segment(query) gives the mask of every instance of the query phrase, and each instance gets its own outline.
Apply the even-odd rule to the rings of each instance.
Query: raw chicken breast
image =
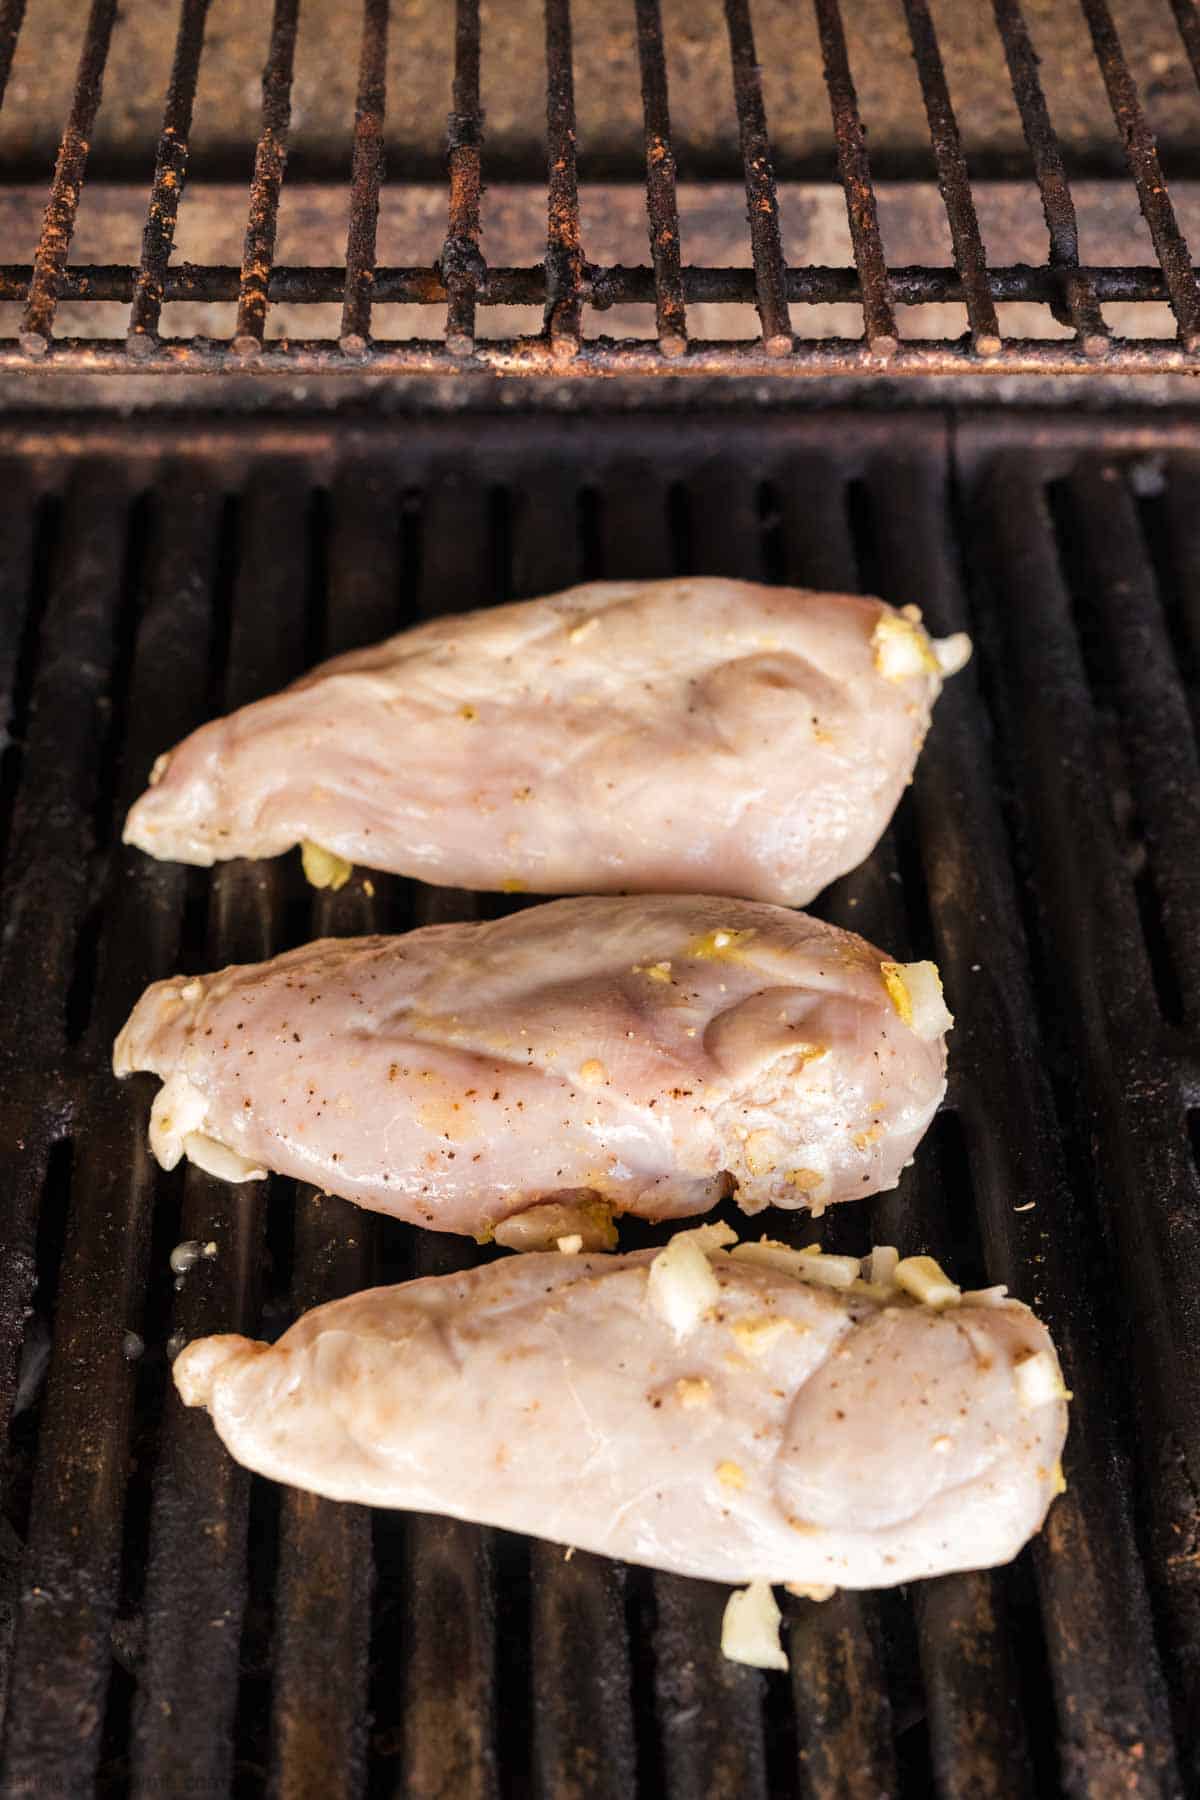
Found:
[[[232,1456],[261,1474],[342,1500],[452,1514],[684,1574],[718,1580],[868,1587],[1009,1561],[1039,1527],[1060,1484],[1067,1400],[1049,1334],[1027,1308],[995,1290],[974,1298],[941,1281],[942,1308],[919,1303],[892,1280],[832,1288],[817,1281],[854,1282],[851,1259],[811,1257],[744,1244],[730,1256],[714,1248],[725,1227],[680,1234],[665,1251],[613,1257],[547,1254],[501,1260],[468,1272],[365,1292],[310,1311],[274,1347],[237,1336],[206,1337],[185,1348],[173,1369],[184,1402],[207,1407]]]
[[[880,602],[713,578],[594,584],[544,599],[443,618],[325,664],[285,691],[202,728],[161,759],[126,822],[125,839],[157,857],[204,865],[234,857],[269,857],[306,842],[347,861],[463,888],[540,892],[709,891],[799,905],[869,855],[911,775],[944,674],[966,659],[966,638],[931,644],[914,608],[899,614]]]
[[[774,1204],[816,1207],[894,1186],[944,1094],[946,1012],[933,964],[893,965],[857,936],[769,904],[681,896],[558,900],[493,922],[430,926],[401,937],[318,941],[266,963],[155,983],[140,1000],[114,1046],[115,1073],[151,1070],[165,1081],[151,1112],[150,1145],[168,1169],[185,1153],[217,1174],[239,1178],[273,1169],[418,1224],[512,1242],[510,1216],[554,1197],[599,1197],[610,1209],[659,1218],[704,1211],[733,1187],[747,1212]],[[546,1230],[520,1236],[522,1247],[544,1247],[578,1226],[558,1208]]]

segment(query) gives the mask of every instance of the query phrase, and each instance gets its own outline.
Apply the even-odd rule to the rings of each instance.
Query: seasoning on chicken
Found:
[[[547,598],[436,620],[321,666],[288,689],[205,726],[156,762],[149,788],[128,814],[124,839],[157,857],[204,865],[234,857],[268,857],[304,845],[306,867],[320,886],[343,879],[355,862],[449,886],[539,893],[699,891],[801,904],[870,854],[912,773],[943,678],[967,659],[968,639],[929,640],[914,607],[898,612],[874,600],[711,578],[590,584]]]
[[[138,1003],[114,1046],[115,1073],[150,1070],[164,1080],[150,1116],[150,1146],[165,1168],[184,1155],[230,1180],[277,1171],[415,1223],[540,1250],[578,1233],[586,1250],[612,1245],[611,1213],[630,1212],[654,1219],[704,1212],[733,1189],[747,1213],[772,1204],[813,1209],[894,1186],[944,1095],[946,1009],[933,964],[896,965],[851,933],[765,903],[670,896],[558,900],[493,922],[431,926],[401,937],[319,941],[261,964],[155,983]]]
[[[273,1347],[237,1336],[206,1337],[185,1348],[173,1369],[184,1402],[206,1407],[232,1455],[261,1474],[341,1500],[451,1514],[679,1573],[721,1581],[787,1583],[811,1591],[878,1586],[1009,1561],[1040,1526],[1061,1481],[1068,1398],[1049,1333],[1026,1307],[996,1291],[951,1294],[938,1307],[920,1302],[892,1274],[863,1281],[850,1259],[750,1243],[725,1251],[735,1234],[711,1224],[676,1237],[667,1249],[612,1257],[548,1254],[506,1258],[467,1272],[361,1293],[307,1313]],[[661,1265],[683,1244],[696,1253],[705,1280],[690,1265],[656,1282]]]

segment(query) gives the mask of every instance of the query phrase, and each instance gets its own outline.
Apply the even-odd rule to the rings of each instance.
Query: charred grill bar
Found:
[[[1081,267],[1069,183],[1020,0],[994,0],[994,16],[1046,216],[1050,251],[1044,267],[989,267],[932,15],[925,0],[904,0],[908,26],[953,247],[955,267],[888,268],[839,0],[813,0],[854,256],[853,268],[789,267],[784,251],[750,0],[726,0],[730,60],[746,187],[752,270],[686,265],[678,215],[662,22],[658,0],[630,0],[643,89],[650,265],[600,268],[587,262],[580,227],[580,158],[577,152],[569,0],[545,0],[548,242],[542,265],[488,271],[481,255],[483,114],[480,106],[481,24],[477,0],[458,0],[448,150],[447,236],[437,263],[407,270],[376,263],[376,227],[382,188],[388,9],[382,0],[364,0],[345,268],[275,263],[276,223],[285,167],[300,0],[276,0],[270,37],[241,268],[170,263],[203,48],[208,0],[183,0],[139,266],[70,264],[70,250],[110,45],[121,26],[113,0],[94,0],[83,27],[76,81],[34,262],[0,268],[0,297],[24,303],[19,335],[0,342],[0,369],[120,371],[131,363],[168,372],[327,372],[364,367],[382,374],[461,372],[472,367],[510,374],[755,374],[1020,372],[1069,373],[1092,368],[1131,373],[1193,369],[1200,342],[1200,290],[1147,117],[1105,0],[1081,0],[1080,54],[1094,53],[1158,260],[1157,268]],[[236,299],[236,327],[226,341],[161,340],[158,315],[165,301]],[[716,299],[754,302],[762,324],[758,341],[689,341],[686,305]],[[129,302],[128,342],[53,336],[59,299]],[[1106,300],[1165,300],[1178,321],[1176,340],[1111,336],[1099,308]],[[282,302],[342,304],[338,335],[279,342],[263,338],[270,304]],[[964,301],[970,330],[962,341],[902,338],[893,308]],[[589,315],[621,302],[655,305],[658,344],[588,337]],[[996,303],[1035,300],[1075,331],[1073,340],[1004,338]],[[831,301],[858,303],[864,319],[860,339],[808,336],[789,307]],[[545,315],[540,337],[480,340],[475,331],[477,306],[538,305]],[[387,300],[430,306],[431,330],[421,338],[390,340],[371,336],[372,306]],[[0,100],[24,16],[22,0],[0,8]],[[1197,64],[1200,30],[1192,0],[1170,0],[1184,47]]]

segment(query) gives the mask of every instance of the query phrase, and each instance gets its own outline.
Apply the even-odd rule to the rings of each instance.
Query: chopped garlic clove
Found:
[[[302,865],[306,880],[315,888],[339,891],[349,880],[353,872],[353,865],[340,856],[305,839],[301,845]]]
[[[1019,1401],[1024,1410],[1034,1410],[1058,1400],[1067,1400],[1072,1397],[1064,1385],[1056,1357],[1048,1350],[1038,1350],[1014,1364],[1013,1375]]]
[[[888,611],[881,614],[873,633],[871,642],[876,670],[884,679],[895,682],[922,675],[940,675],[941,671],[928,635],[919,621],[920,615],[912,618]]]
[[[898,1251],[894,1246],[876,1245],[864,1260],[863,1273],[864,1279],[872,1284],[889,1287],[894,1285],[896,1269],[900,1260]]]
[[[1002,1284],[979,1290],[964,1290],[961,1297],[963,1304],[989,1308],[1003,1307],[1010,1304],[1007,1285]]]
[[[611,1206],[600,1197],[588,1191],[580,1190],[577,1195],[538,1203],[510,1216],[495,1226],[492,1236],[495,1242],[508,1249],[521,1252],[546,1251],[561,1247],[560,1240],[579,1237],[581,1250],[603,1252],[615,1249],[618,1237]]]
[[[149,1142],[152,1153],[161,1167],[167,1170],[174,1169],[184,1155],[186,1138],[204,1124],[209,1104],[205,1096],[182,1071],[177,1071],[166,1080],[152,1104],[149,1125]]]
[[[724,1612],[721,1641],[722,1654],[729,1660],[755,1668],[786,1670],[789,1662],[780,1642],[781,1614],[769,1583],[756,1579],[745,1590],[735,1590],[730,1596]]]
[[[228,1146],[201,1132],[190,1132],[183,1139],[183,1148],[190,1162],[215,1178],[232,1183],[240,1183],[267,1178],[268,1169],[244,1157]]]
[[[880,964],[881,975],[894,1008],[904,1024],[923,1040],[932,1041],[953,1027],[954,1020],[945,1003],[939,971],[931,960],[905,964],[885,961]]]
[[[840,1289],[849,1289],[860,1276],[861,1263],[857,1258],[825,1254],[817,1247],[796,1251],[781,1243],[765,1239],[757,1243],[741,1244],[731,1252],[734,1258],[771,1267],[810,1283]]]
[[[671,1328],[678,1340],[684,1338],[719,1299],[720,1288],[707,1254],[736,1241],[736,1234],[725,1224],[711,1224],[676,1234],[653,1260],[649,1268],[647,1295],[650,1306]]]
[[[558,1252],[567,1256],[577,1254],[583,1249],[583,1239],[581,1233],[575,1233],[560,1237],[556,1240]]]
[[[932,652],[944,680],[961,670],[971,658],[973,647],[970,637],[964,632],[956,632],[944,638],[931,640]]]
[[[945,1273],[937,1262],[929,1256],[915,1256],[900,1260],[894,1272],[895,1284],[924,1304],[935,1309],[958,1305],[962,1298],[962,1291]]]

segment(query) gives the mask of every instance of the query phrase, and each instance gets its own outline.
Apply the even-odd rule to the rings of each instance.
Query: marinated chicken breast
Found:
[[[273,1346],[230,1335],[191,1343],[173,1365],[184,1403],[205,1406],[233,1457],[263,1475],[342,1500],[450,1514],[680,1573],[717,1580],[870,1587],[1009,1561],[1039,1527],[1060,1484],[1067,1400],[1050,1336],[1028,1309],[997,1291],[962,1296],[925,1257],[899,1264],[882,1281],[857,1282],[857,1263],[757,1245],[718,1250],[727,1227],[680,1234],[665,1251],[610,1257],[549,1254],[506,1258],[472,1271],[359,1294],[309,1312]],[[940,1306],[924,1305],[900,1284],[908,1270],[917,1291],[937,1290]]]
[[[184,1155],[234,1180],[272,1169],[421,1225],[540,1248],[581,1226],[592,1248],[611,1239],[588,1237],[589,1201],[654,1219],[704,1211],[732,1188],[750,1213],[770,1204],[814,1208],[895,1185],[944,1093],[946,1011],[933,964],[891,964],[862,939],[811,918],[762,903],[670,896],[558,900],[493,922],[431,926],[400,937],[318,941],[262,964],[155,983],[138,1003],[114,1046],[114,1072],[152,1071],[164,1080],[151,1114],[150,1144],[165,1168]]]
[[[912,773],[942,681],[970,652],[965,637],[932,644],[913,609],[898,613],[878,601],[719,579],[676,580],[591,584],[538,600],[439,619],[322,665],[287,690],[203,727],[160,759],[126,822],[125,839],[157,857],[204,865],[234,857],[270,857],[303,843],[341,859],[442,884],[543,893],[709,891],[799,905],[869,855]]]

